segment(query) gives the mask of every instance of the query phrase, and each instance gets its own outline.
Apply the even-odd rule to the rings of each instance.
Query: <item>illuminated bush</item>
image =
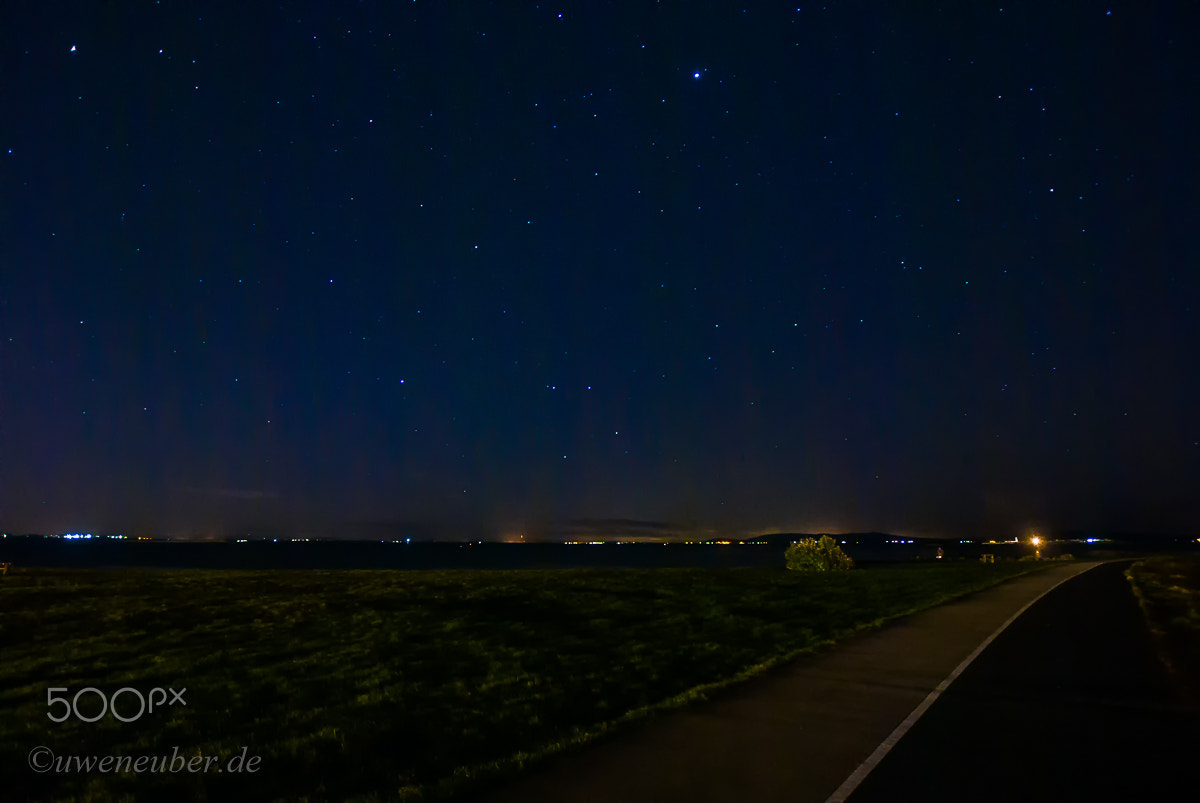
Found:
[[[785,552],[786,565],[789,570],[808,571],[839,571],[852,569],[854,565],[853,560],[846,555],[834,539],[826,535],[818,539],[804,539],[789,546]]]

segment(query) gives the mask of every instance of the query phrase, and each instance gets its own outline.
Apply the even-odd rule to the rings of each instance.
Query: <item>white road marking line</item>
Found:
[[[1065,582],[1079,576],[1101,564],[1096,563],[1091,566],[1065,577],[1023,606],[983,641],[933,690],[920,703],[826,800],[825,803],[844,803],[860,784],[951,684],[1000,634],[1029,608],[1049,593]]]

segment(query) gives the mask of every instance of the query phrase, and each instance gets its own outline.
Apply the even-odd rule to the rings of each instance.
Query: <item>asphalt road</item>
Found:
[[[483,791],[471,803],[733,803],[824,803],[961,662],[1025,605],[1091,565],[1059,564],[913,615],[810,656],[806,656],[746,683],[714,695],[711,700],[650,719],[582,750],[559,755],[517,779]]]
[[[1158,659],[1142,616],[1123,573],[1129,562],[1101,565],[1061,585],[1014,621],[953,683],[848,798],[851,803],[910,801],[1141,801],[1195,799],[1200,795],[1200,728],[1194,714],[1185,712]]]

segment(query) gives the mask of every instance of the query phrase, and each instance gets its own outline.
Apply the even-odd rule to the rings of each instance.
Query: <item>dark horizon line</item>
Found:
[[[406,537],[387,538],[350,536],[257,535],[253,533],[207,537],[126,535],[119,532],[77,533],[3,533],[3,538],[26,539],[116,541],[187,544],[243,543],[380,543],[460,545],[562,545],[592,543],[651,544],[778,543],[805,538],[818,538],[824,535],[844,539],[848,538],[872,540],[895,539],[914,542],[938,542],[1007,543],[1022,542],[1029,539],[986,536],[950,536],[918,535],[877,531],[855,531],[851,532],[781,532],[752,535],[719,535],[664,537],[653,537],[641,535],[573,535],[565,532],[560,538],[531,538],[527,540],[509,540],[498,538],[461,539]],[[1193,533],[1158,531],[1136,531],[1044,528],[1037,533],[1046,541],[1068,541],[1096,538],[1108,541],[1168,540],[1200,541],[1200,537]]]

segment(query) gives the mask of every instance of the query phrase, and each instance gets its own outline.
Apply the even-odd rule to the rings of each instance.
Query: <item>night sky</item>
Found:
[[[1036,528],[1196,531],[1200,513],[1200,293],[1197,102],[1200,98],[1200,14],[1193,3],[874,3],[782,4],[442,2],[17,2],[0,10],[0,527],[9,532],[107,531],[195,538],[257,532],[350,536],[388,530],[438,538],[880,530],[915,535],[1012,537]]]

